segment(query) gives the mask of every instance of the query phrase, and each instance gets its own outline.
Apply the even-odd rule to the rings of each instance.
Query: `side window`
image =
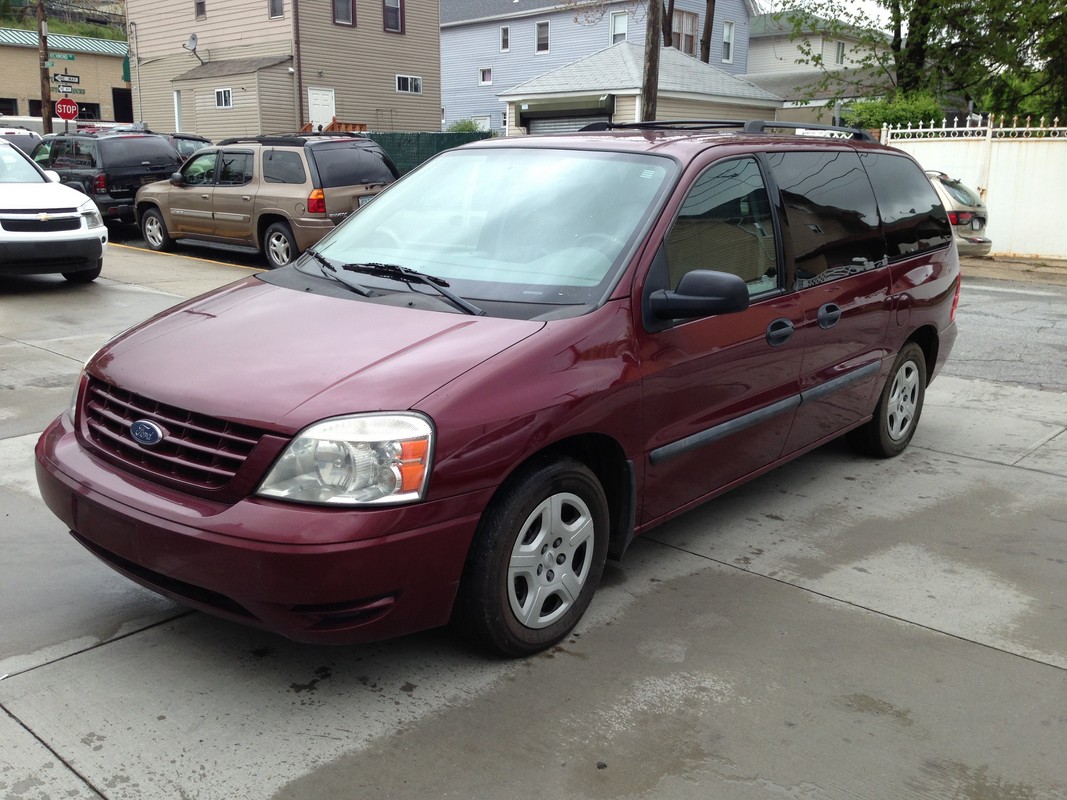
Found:
[[[306,174],[301,156],[296,152],[280,150],[269,150],[264,153],[263,160],[263,176],[265,181],[269,183],[302,184],[306,182]]]
[[[768,160],[784,200],[790,237],[794,248],[797,288],[803,288],[874,268],[884,260],[885,250],[874,193],[857,154],[852,151],[809,152],[769,153]]]
[[[777,287],[777,256],[773,223],[765,184],[757,162],[749,157],[716,163],[705,171],[692,186],[668,235],[667,244],[671,287],[676,288],[683,275],[697,269],[722,271],[738,275],[745,280],[751,296]]]
[[[952,232],[946,212],[929,180],[918,165],[907,158],[884,153],[865,153],[860,157],[872,183],[883,221],[888,257],[893,258],[911,255],[947,245],[952,240]]]
[[[221,155],[219,166],[218,184],[228,186],[240,186],[250,183],[253,177],[252,154],[247,152],[224,151]]]
[[[186,185],[206,185],[214,183],[214,175],[218,152],[214,151],[209,153],[195,155],[188,160],[182,169],[182,172]]]

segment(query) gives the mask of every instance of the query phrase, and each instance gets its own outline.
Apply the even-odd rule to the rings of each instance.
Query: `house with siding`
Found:
[[[213,139],[294,131],[307,124],[315,128],[338,121],[356,129],[387,131],[437,130],[440,123],[440,76],[439,17],[437,0],[188,0],[163,3],[153,0],[126,0],[135,118],[155,130],[195,132]]]
[[[838,121],[840,106],[852,100],[882,95],[892,89],[891,75],[880,71],[859,66],[869,50],[856,33],[815,16],[806,15],[796,36],[792,21],[781,14],[764,14],[751,18],[748,66],[746,79],[786,100],[778,119],[791,121],[832,123]],[[823,85],[823,76],[831,79]],[[810,48],[810,56],[803,51]]]
[[[501,95],[501,100],[507,103],[509,117],[520,129],[509,132],[549,133],[575,129],[591,122],[633,123],[641,121],[644,56],[644,47],[630,42],[620,42],[597,53],[521,84]],[[774,119],[781,102],[780,98],[746,81],[670,47],[661,50],[659,83],[657,95],[657,120],[722,119],[738,120]],[[557,109],[562,102],[566,104],[572,116],[545,116],[546,110]],[[581,109],[596,113],[574,116]]]
[[[576,100],[559,97],[525,113],[523,121],[507,116],[509,104],[500,95],[537,77],[566,66],[624,41],[643,49],[646,36],[646,5],[628,0],[607,0],[568,2],[557,0],[441,0],[442,107],[444,127],[461,120],[474,119],[482,129],[504,132],[530,127],[530,120],[543,127],[555,119],[557,129],[571,118],[575,127],[585,115],[600,118],[610,113],[606,97],[593,109],[584,95]],[[753,15],[748,0],[716,0],[709,62],[726,74],[739,75],[747,71],[749,18]],[[675,0],[671,39],[677,52],[699,63],[700,42],[707,6],[705,0]]]

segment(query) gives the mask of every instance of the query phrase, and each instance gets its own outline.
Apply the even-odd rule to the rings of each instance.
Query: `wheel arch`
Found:
[[[926,370],[926,383],[929,384],[937,363],[939,353],[940,341],[937,331],[933,325],[926,325],[913,332],[905,343],[913,342],[921,348],[924,354]]]
[[[633,538],[636,518],[636,473],[632,461],[627,458],[621,445],[613,438],[605,434],[587,433],[572,436],[555,442],[532,454],[515,466],[500,485],[490,502],[490,506],[495,502],[501,490],[515,475],[532,462],[562,457],[570,457],[582,463],[593,472],[603,489],[608,503],[609,519],[608,558],[616,560],[620,559]]]
[[[288,218],[282,214],[274,212],[268,212],[260,216],[256,222],[256,247],[261,253],[263,250],[263,239],[267,229],[273,224],[279,222],[285,223],[292,232],[292,224]]]

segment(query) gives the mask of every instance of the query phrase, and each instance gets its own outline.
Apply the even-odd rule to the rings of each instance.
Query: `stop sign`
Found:
[[[78,104],[69,98],[63,98],[56,102],[56,113],[61,119],[68,120],[77,119],[79,111]]]

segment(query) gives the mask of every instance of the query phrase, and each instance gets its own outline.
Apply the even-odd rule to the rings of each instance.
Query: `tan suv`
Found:
[[[176,239],[185,243],[234,247],[262,252],[271,268],[285,266],[322,237],[364,202],[399,177],[395,166],[378,144],[362,136],[317,134],[229,139],[194,153],[170,179],[146,185],[138,191],[135,203],[138,222],[149,248],[166,251]]]

